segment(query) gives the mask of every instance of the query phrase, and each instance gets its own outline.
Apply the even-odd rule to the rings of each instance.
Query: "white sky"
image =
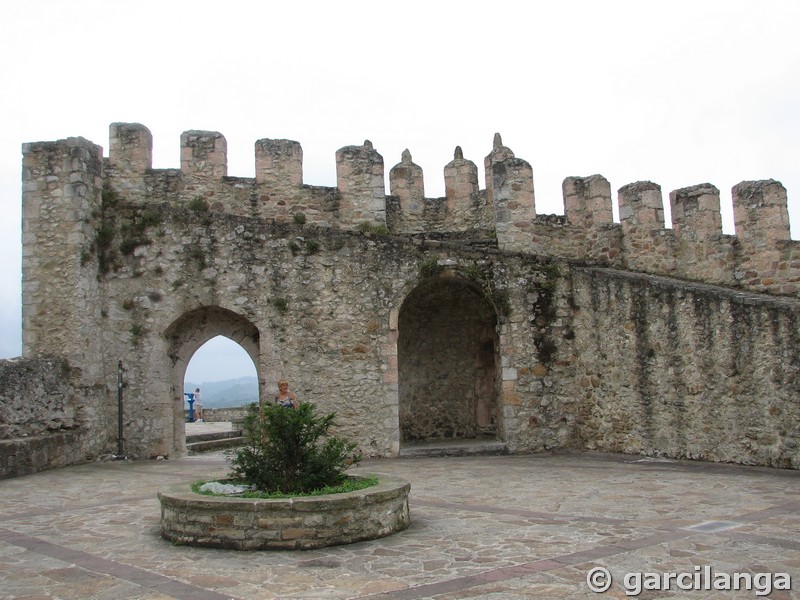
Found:
[[[255,365],[245,350],[237,343],[223,336],[217,336],[204,344],[194,355],[187,368],[184,381],[196,384],[237,378],[245,376],[257,377]],[[274,386],[275,382],[269,382]]]
[[[715,0],[490,2],[286,2],[175,0],[4,0],[0,6],[0,103],[4,120],[0,133],[0,358],[20,355],[20,145],[25,142],[82,136],[108,149],[108,125],[115,121],[144,123],[153,133],[155,168],[178,168],[180,132],[191,129],[219,130],[228,140],[229,176],[254,176],[254,142],[261,138],[290,138],[303,144],[305,183],[335,187],[335,150],[370,139],[384,158],[387,175],[406,147],[426,173],[426,196],[444,195],[442,171],[457,144],[481,168],[496,130],[517,156],[533,164],[538,213],[562,213],[561,184],[565,176],[603,174],[615,190],[630,182],[648,180],[661,184],[666,205],[671,190],[709,181],[720,189],[725,232],[733,233],[730,187],[743,180],[777,178],[788,190],[793,239],[800,236],[800,2]],[[206,381],[250,374],[252,363],[216,373],[209,360]]]

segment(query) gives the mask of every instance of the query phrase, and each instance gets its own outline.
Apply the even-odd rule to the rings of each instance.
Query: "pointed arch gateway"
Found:
[[[402,303],[398,320],[398,354],[400,443],[481,437],[496,438],[498,413],[497,409],[500,380],[498,365],[497,313],[478,285],[458,277],[446,276],[429,278],[416,287]]]
[[[188,365],[197,350],[207,342],[218,336],[223,336],[239,344],[251,358],[255,366],[259,382],[259,394],[262,394],[262,378],[260,359],[260,333],[256,325],[242,315],[218,306],[206,306],[185,313],[171,324],[164,333],[168,346],[168,356],[170,360],[174,413],[174,438],[176,442],[184,438],[185,426],[183,415],[184,400],[183,395],[183,382]]]

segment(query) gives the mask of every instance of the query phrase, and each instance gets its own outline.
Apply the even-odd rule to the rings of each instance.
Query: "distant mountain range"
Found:
[[[242,377],[240,378],[221,381],[198,383],[186,381],[184,387],[184,392],[192,392],[199,387],[201,391],[202,404],[207,408],[222,408],[244,406],[254,402],[258,402],[258,381],[256,377]]]

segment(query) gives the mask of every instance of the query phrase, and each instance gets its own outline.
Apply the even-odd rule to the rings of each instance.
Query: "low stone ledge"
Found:
[[[189,484],[171,487],[159,492],[158,496],[161,504],[161,536],[173,543],[207,547],[244,550],[281,549],[310,549],[350,543],[383,537],[407,528],[410,523],[408,503],[409,482],[394,478],[380,477],[377,485],[348,493],[280,499],[260,499],[203,495],[192,492]]]
[[[32,474],[40,471],[64,467],[86,461],[83,446],[83,432],[78,430],[66,430],[32,436],[0,440],[0,479]]]

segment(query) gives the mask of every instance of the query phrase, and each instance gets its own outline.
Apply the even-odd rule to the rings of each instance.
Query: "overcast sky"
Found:
[[[430,2],[302,2],[168,0],[4,0],[0,6],[0,108],[4,117],[0,135],[0,283],[0,358],[20,355],[20,171],[21,143],[81,136],[107,148],[110,122],[141,122],[153,132],[155,168],[179,168],[180,133],[188,129],[219,130],[228,140],[229,176],[254,176],[254,142],[261,138],[290,138],[303,144],[305,184],[336,186],[334,154],[338,148],[370,139],[384,158],[387,175],[406,147],[424,171],[426,196],[444,195],[442,170],[458,144],[480,170],[497,131],[515,154],[533,164],[537,213],[564,213],[560,187],[565,176],[602,174],[615,190],[636,180],[660,183],[667,206],[669,191],[707,181],[720,188],[724,231],[733,234],[730,188],[742,180],[777,179],[788,189],[792,238],[800,239],[800,2],[714,0],[628,1]],[[250,374],[253,366],[243,353],[226,366],[227,345],[213,358],[189,367],[203,382]]]

